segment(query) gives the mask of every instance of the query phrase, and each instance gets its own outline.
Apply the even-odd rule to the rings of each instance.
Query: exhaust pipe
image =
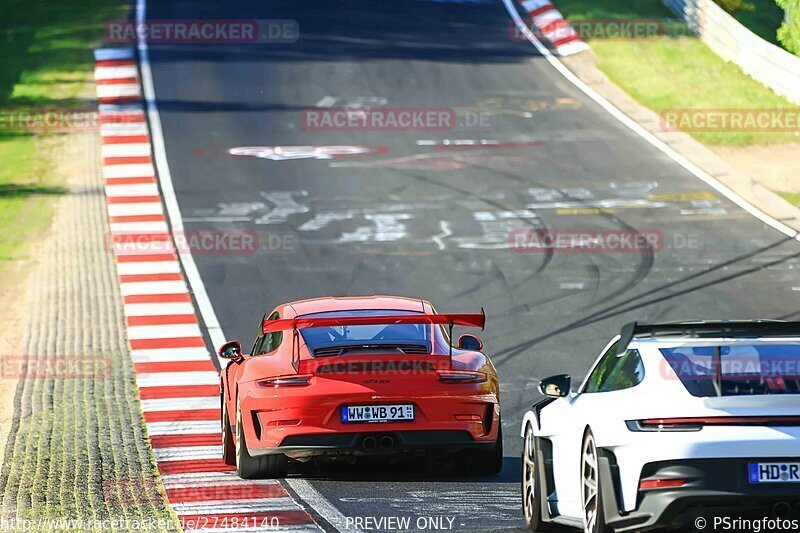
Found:
[[[378,446],[378,442],[376,438],[371,436],[368,436],[363,439],[362,443],[362,447],[364,451],[371,452],[375,450]]]
[[[784,501],[782,501],[774,504],[772,508],[772,514],[776,517],[783,518],[789,515],[792,509],[789,503]]]
[[[388,450],[393,448],[395,444],[394,438],[392,436],[386,435],[380,438],[380,448],[383,450]]]

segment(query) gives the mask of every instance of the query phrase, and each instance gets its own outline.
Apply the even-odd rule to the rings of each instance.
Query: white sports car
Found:
[[[522,490],[524,515],[531,530],[545,531],[558,524],[578,527],[587,532],[634,531],[663,528],[697,531],[721,517],[754,517],[768,519],[796,519],[800,513],[800,323],[769,321],[695,322],[654,325],[628,324],[606,347],[577,391],[572,393],[569,375],[554,376],[541,381],[540,390],[545,396],[523,417]]]

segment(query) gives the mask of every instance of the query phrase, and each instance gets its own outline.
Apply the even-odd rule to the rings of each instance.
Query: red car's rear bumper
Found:
[[[436,382],[367,384],[316,378],[309,386],[265,389],[252,382],[240,386],[240,407],[248,451],[252,456],[281,453],[296,457],[342,453],[358,454],[411,452],[432,449],[455,451],[470,447],[492,447],[497,439],[500,414],[498,395],[486,384],[471,384],[446,385]],[[410,404],[415,405],[415,419],[411,421],[379,423],[342,423],[341,407],[350,405]]]

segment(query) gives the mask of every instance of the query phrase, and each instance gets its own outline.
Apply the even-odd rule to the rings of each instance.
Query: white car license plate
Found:
[[[414,420],[414,405],[369,405],[367,406],[342,406],[341,411],[342,423],[377,423],[395,421],[405,421]]]
[[[800,483],[800,463],[749,463],[749,479],[751,483]]]

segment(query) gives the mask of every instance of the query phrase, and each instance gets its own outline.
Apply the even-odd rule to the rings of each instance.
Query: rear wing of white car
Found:
[[[636,322],[631,322],[622,328],[616,350],[618,355],[624,354],[627,350],[630,343],[636,338],[684,337],[689,338],[715,337],[720,338],[795,337],[800,340],[800,322],[792,322],[773,320],[751,320],[749,321],[709,321],[681,322],[658,324],[640,324]]]

